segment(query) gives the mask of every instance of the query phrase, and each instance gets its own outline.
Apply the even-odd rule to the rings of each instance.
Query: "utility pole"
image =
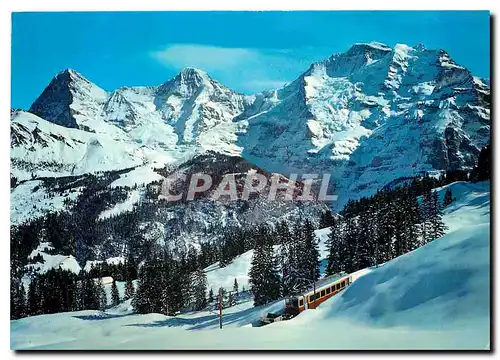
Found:
[[[313,281],[313,285],[314,301],[314,309],[316,309],[316,292],[315,281]]]
[[[316,287],[315,285],[316,281],[315,277],[316,273],[317,263],[316,261],[315,263],[312,276],[313,282],[313,288],[314,300],[313,305],[314,303],[314,309],[316,309]]]
[[[222,328],[222,295],[222,287],[220,287],[219,290],[219,326],[221,330]]]

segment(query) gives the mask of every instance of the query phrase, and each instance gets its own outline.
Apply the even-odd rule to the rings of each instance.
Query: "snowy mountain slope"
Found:
[[[254,250],[250,250],[234,258],[229,265],[221,268],[218,262],[204,269],[207,276],[207,287],[212,289],[215,291],[221,287],[230,291],[233,287],[234,279],[237,279],[240,289],[249,289],[249,279],[248,275],[251,265]]]
[[[24,182],[16,186],[11,192],[11,210],[10,214],[11,226],[20,224],[29,220],[40,217],[49,212],[56,212],[66,208],[65,201],[75,200],[79,194],[81,189],[77,187],[72,189],[66,190],[58,194],[54,193],[50,194],[44,186],[42,181],[38,180],[33,180]]]
[[[131,167],[143,164],[146,156],[140,147],[113,139],[105,134],[96,134],[56,125],[27,112],[20,111],[12,113],[11,122],[11,174],[20,180],[32,178],[32,173],[35,177],[46,176],[53,176],[74,175],[114,169],[119,169]]]
[[[444,215],[443,220],[448,228],[448,233],[465,227],[471,227],[480,224],[486,224],[490,222],[490,181],[475,183],[471,183],[460,181],[435,189],[438,193],[441,202],[444,198],[444,194],[448,188],[452,190],[452,195],[455,200],[443,210]]]
[[[346,320],[383,327],[401,326],[437,330],[465,328],[474,328],[482,338],[485,347],[489,342],[490,300],[490,211],[489,182],[475,184],[458,182],[446,186],[438,190],[441,195],[449,187],[457,199],[445,209],[444,222],[449,228],[446,235],[418,249],[392,260],[359,279],[340,296],[327,301],[314,319],[327,318],[334,320]]]

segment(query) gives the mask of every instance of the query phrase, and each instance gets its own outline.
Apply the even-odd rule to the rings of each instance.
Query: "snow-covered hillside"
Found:
[[[18,110],[11,115],[11,174],[19,180],[28,179],[35,177],[43,177],[73,175],[116,169],[127,168],[143,164],[147,159],[147,154],[139,146],[114,139],[107,134],[98,134],[76,129],[65,127],[48,122],[30,113]]]
[[[17,349],[286,349],[490,349],[490,195],[488,182],[474,184],[457,182],[438,190],[442,195],[446,188],[451,188],[456,201],[446,208],[443,219],[449,228],[445,236],[370,271],[363,271],[350,287],[321,305],[318,309],[306,311],[290,321],[272,324],[261,328],[251,327],[259,315],[280,306],[279,302],[259,308],[252,308],[250,301],[225,310],[223,330],[219,330],[217,314],[210,312],[194,312],[172,317],[157,314],[137,315],[132,313],[128,302],[103,313],[96,311],[86,311],[37,316],[11,321],[11,347]],[[212,286],[225,279],[238,277],[251,256],[247,254],[236,259],[233,267],[207,269]]]

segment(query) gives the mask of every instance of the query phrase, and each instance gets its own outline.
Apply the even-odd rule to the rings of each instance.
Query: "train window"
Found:
[[[336,285],[336,289],[339,290],[340,288],[340,283],[337,283]]]
[[[309,298],[309,302],[313,302],[315,299],[314,300],[314,295],[311,295]]]
[[[330,294],[331,290],[331,288],[327,288],[326,290],[326,294]]]
[[[325,296],[325,290],[322,290],[321,293],[321,297]]]
[[[299,301],[299,306],[303,306],[304,305],[304,301],[305,300],[301,299]]]
[[[345,281],[342,281],[341,286],[344,287],[345,287]]]

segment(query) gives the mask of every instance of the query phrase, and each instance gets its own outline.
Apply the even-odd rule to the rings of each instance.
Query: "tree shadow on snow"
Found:
[[[82,320],[91,321],[93,321],[106,320],[116,318],[120,318],[132,315],[130,314],[113,314],[101,313],[103,314],[83,315],[76,315],[72,317]]]
[[[219,326],[219,317],[215,314],[190,318],[185,318],[180,316],[171,318],[164,320],[155,321],[151,323],[146,323],[128,324],[124,326],[143,327],[186,327],[187,330],[199,330],[209,328],[215,328]],[[249,308],[244,310],[227,314],[223,314],[223,326],[226,326],[230,324],[236,324],[241,326],[251,324],[254,326],[258,326],[259,315],[259,311],[254,308]]]

